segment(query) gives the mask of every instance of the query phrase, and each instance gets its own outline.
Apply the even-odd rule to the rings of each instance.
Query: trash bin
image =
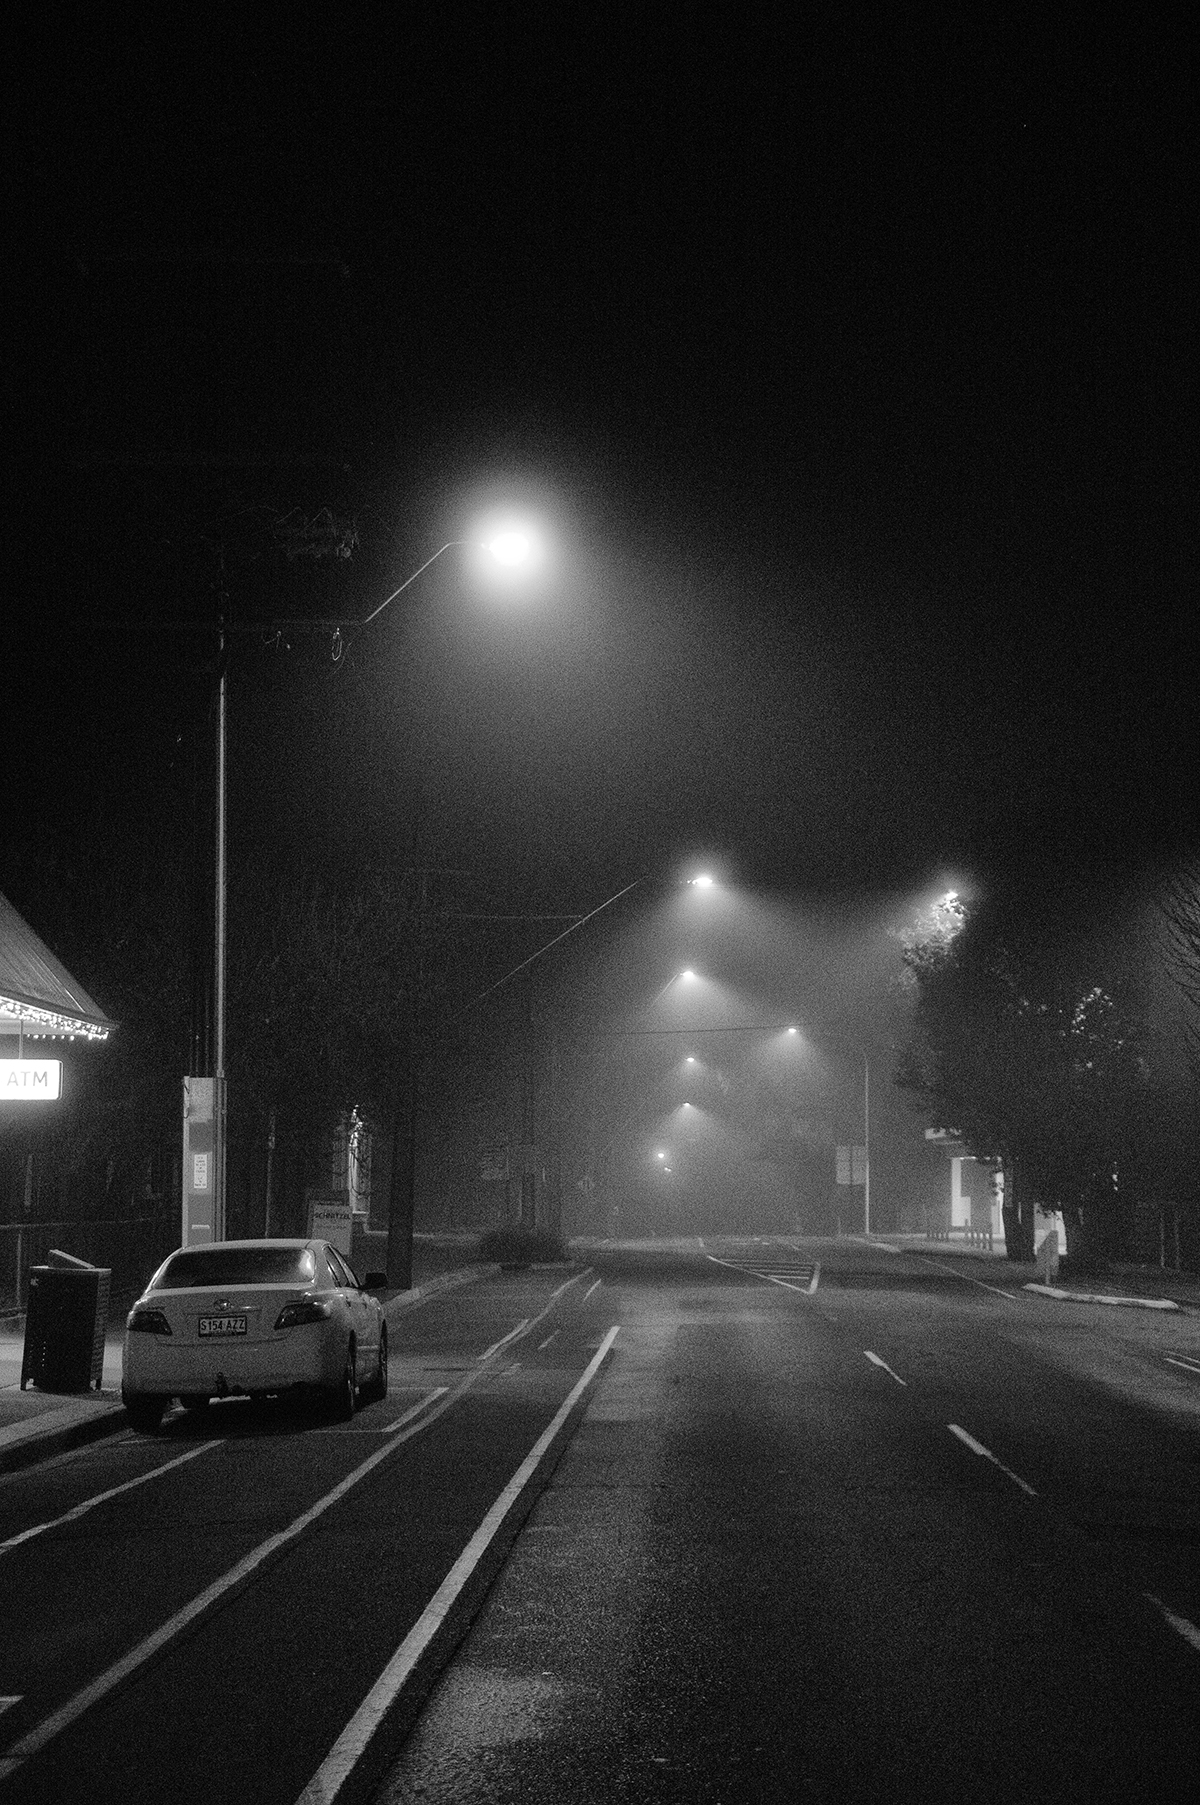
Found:
[[[111,1269],[102,1269],[52,1249],[45,1264],[31,1268],[21,1378],[22,1391],[30,1381],[39,1389],[54,1392],[75,1392],[101,1386],[111,1277]]]

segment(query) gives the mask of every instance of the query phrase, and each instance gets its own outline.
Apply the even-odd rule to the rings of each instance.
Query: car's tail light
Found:
[[[171,1326],[162,1310],[141,1306],[135,1306],[128,1316],[126,1327],[129,1332],[141,1332],[157,1335],[172,1336]]]
[[[327,1319],[331,1315],[330,1305],[326,1301],[315,1298],[304,1298],[285,1305],[277,1317],[274,1327],[278,1330],[312,1323]]]

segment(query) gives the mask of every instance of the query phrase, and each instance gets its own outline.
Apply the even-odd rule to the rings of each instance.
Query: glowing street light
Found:
[[[532,542],[529,535],[520,529],[508,529],[497,534],[485,543],[485,548],[502,565],[509,567],[517,566],[528,562],[532,553]]]

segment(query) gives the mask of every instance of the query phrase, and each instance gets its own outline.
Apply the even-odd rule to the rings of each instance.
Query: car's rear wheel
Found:
[[[211,1395],[201,1393],[199,1394],[181,1394],[179,1400],[183,1408],[188,1411],[202,1411],[207,1409],[211,1402]]]
[[[168,1402],[167,1397],[156,1394],[123,1392],[122,1399],[131,1426],[140,1432],[153,1433],[159,1428]]]
[[[384,1400],[388,1393],[388,1344],[386,1327],[381,1327],[377,1372],[371,1381],[362,1387],[361,1396],[364,1401],[373,1402]]]
[[[357,1395],[356,1354],[353,1342],[348,1349],[342,1374],[339,1382],[331,1391],[329,1400],[331,1417],[336,1421],[349,1421],[354,1417]]]

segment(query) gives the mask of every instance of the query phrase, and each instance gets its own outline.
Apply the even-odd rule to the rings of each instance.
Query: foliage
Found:
[[[1168,945],[1168,968],[1186,1007],[1185,1030],[1189,1055],[1194,1069],[1200,1070],[1200,857],[1194,856],[1173,873],[1158,893],[1158,908],[1166,929]]]
[[[1002,1160],[1008,1177],[1018,1177],[1014,1254],[1027,1258],[1031,1252],[1032,1204],[1061,1208],[1095,1248],[1111,1249],[1127,1224],[1137,1170],[1138,1116],[1146,1093],[1145,1032],[1138,998],[1129,982],[1110,969],[1099,950],[1054,929],[1048,919],[1032,925],[997,909],[959,907],[958,921],[933,920],[901,940],[914,1006],[911,1033],[898,1067],[896,1082],[913,1093],[932,1125],[956,1129],[977,1157]]]
[[[534,1263],[563,1263],[570,1258],[562,1236],[548,1229],[520,1227],[515,1225],[491,1230],[481,1236],[476,1254],[480,1260],[509,1265],[526,1265]]]

